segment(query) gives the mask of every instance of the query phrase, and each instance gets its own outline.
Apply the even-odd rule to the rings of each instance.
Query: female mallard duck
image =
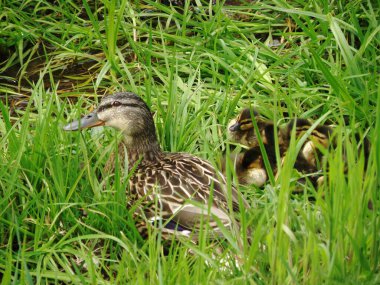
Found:
[[[196,237],[196,232],[203,225],[207,223],[216,235],[221,234],[220,225],[228,228],[235,227],[237,223],[232,214],[239,211],[239,202],[246,208],[250,207],[233,186],[230,193],[223,175],[215,169],[209,162],[186,153],[168,153],[161,150],[156,135],[155,127],[151,113],[145,102],[134,93],[123,92],[104,97],[96,110],[79,120],[71,123],[64,127],[64,130],[71,131],[103,125],[112,127],[121,131],[124,136],[123,143],[127,151],[128,163],[128,169],[133,173],[129,180],[130,192],[133,196],[137,196],[145,204],[142,213],[148,221],[152,223],[158,220],[162,220],[162,225],[171,225],[166,228],[166,232],[182,235],[189,235],[193,229]]]
[[[297,138],[301,137],[313,126],[307,119],[300,119],[292,120],[284,126],[277,127],[274,123],[267,119],[263,119],[257,111],[246,108],[238,115],[236,119],[231,120],[228,126],[229,137],[235,142],[243,145],[249,148],[248,150],[238,154],[234,160],[235,164],[235,169],[240,183],[245,184],[252,184],[260,187],[265,183],[268,176],[264,165],[261,151],[252,120],[256,120],[259,132],[271,167],[274,173],[276,173],[277,162],[276,155],[276,147],[274,135],[276,130],[277,132],[280,158],[282,158],[288,149],[292,130],[295,128]],[[320,169],[319,162],[323,156],[319,149],[320,147],[327,148],[329,144],[332,128],[325,126],[317,126],[312,132],[308,139],[304,144],[295,162],[294,168],[303,173],[312,173],[316,172]]]

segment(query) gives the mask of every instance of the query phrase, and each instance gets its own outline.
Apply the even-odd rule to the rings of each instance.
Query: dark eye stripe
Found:
[[[138,107],[139,105],[140,104],[130,103],[121,103],[117,106],[114,106],[113,103],[108,103],[108,104],[101,106],[98,108],[98,112],[101,112],[107,109],[114,107],[124,106],[127,107],[127,106],[130,107]]]
[[[247,124],[252,123],[252,120],[250,119],[246,120],[243,120],[239,123],[242,124]]]

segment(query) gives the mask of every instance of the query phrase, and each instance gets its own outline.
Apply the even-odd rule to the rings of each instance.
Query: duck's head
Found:
[[[135,137],[148,134],[155,136],[155,129],[153,119],[149,109],[145,102],[140,97],[133,93],[129,92],[120,92],[122,93],[117,93],[104,97],[101,101],[99,105],[94,111],[78,120],[70,123],[63,128],[67,131],[72,131],[99,126],[109,126],[117,129],[123,132],[126,137]]]

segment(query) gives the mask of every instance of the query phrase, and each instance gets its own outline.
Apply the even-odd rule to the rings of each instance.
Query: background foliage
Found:
[[[379,5],[374,1],[217,1],[210,3],[203,1],[96,1],[20,1],[2,0],[0,4],[0,150],[0,276],[3,284],[91,283],[98,284],[107,283],[202,284],[206,283],[267,284],[374,284],[380,283],[379,187],[380,145],[378,131],[380,127],[379,49],[380,45]],[[103,95],[122,90],[132,91],[143,97],[152,109],[162,147],[168,151],[183,151],[198,155],[216,163],[225,147],[227,122],[243,107],[253,105],[269,118],[281,123],[297,116],[336,125],[337,149],[328,153],[325,171],[329,181],[318,192],[309,185],[303,186],[304,195],[293,195],[295,174],[291,169],[291,160],[282,169],[278,179],[261,189],[250,187],[240,189],[251,203],[250,221],[254,226],[254,241],[243,249],[243,264],[238,266],[232,256],[234,237],[223,243],[222,252],[216,257],[212,246],[205,240],[197,246],[185,241],[172,245],[169,254],[163,254],[159,232],[153,232],[148,240],[142,240],[136,232],[131,216],[132,210],[126,208],[125,183],[111,183],[127,173],[115,173],[116,179],[99,179],[104,163],[117,144],[115,131],[105,130],[69,134],[62,131],[62,125],[88,111]],[[355,133],[370,140],[372,147],[366,171],[363,156],[358,150]],[[289,152],[289,157],[297,151],[294,143]]]

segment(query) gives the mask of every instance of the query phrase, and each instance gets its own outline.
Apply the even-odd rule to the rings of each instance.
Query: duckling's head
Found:
[[[228,126],[228,130],[231,132],[242,132],[247,131],[254,128],[253,127],[252,118],[251,114],[255,117],[259,116],[259,113],[255,110],[251,110],[250,108],[246,108],[242,110],[242,111],[235,119],[231,120]]]
[[[228,133],[230,140],[236,143],[249,147],[253,147],[257,145],[257,138],[255,134],[253,122],[253,117],[254,117],[260,129],[263,121],[260,119],[260,114],[256,111],[248,108],[244,108],[238,116],[230,121],[228,125]],[[254,115],[252,118],[251,114]]]
[[[140,97],[133,93],[129,92],[120,92],[104,97],[97,108],[91,113],[76,121],[74,121],[64,127],[64,130],[71,131],[103,125],[112,127],[122,131],[126,137],[150,136],[155,138],[155,129],[153,119],[149,109],[145,102]]]

